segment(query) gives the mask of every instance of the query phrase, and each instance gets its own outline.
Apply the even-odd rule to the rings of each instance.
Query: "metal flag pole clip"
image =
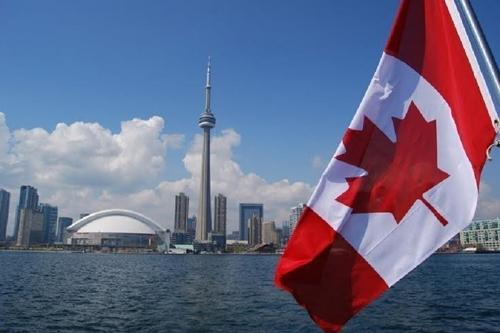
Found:
[[[496,132],[496,138],[494,142],[488,148],[486,152],[487,158],[490,162],[492,160],[491,153],[492,148],[495,147],[499,147],[500,149],[500,121],[499,119],[495,119],[494,123]]]

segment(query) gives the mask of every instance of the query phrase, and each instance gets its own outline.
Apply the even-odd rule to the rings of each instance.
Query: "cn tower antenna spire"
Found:
[[[208,60],[207,68],[206,81],[206,94],[205,113],[206,113],[210,114],[211,112],[211,65],[211,59],[209,55]]]
[[[206,86],[209,87],[211,86],[211,58],[209,55],[208,60],[207,69],[207,73]]]

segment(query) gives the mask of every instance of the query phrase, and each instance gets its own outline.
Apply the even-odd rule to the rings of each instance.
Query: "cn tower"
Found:
[[[201,241],[208,240],[208,234],[211,230],[211,184],[210,175],[210,130],[215,126],[216,120],[210,109],[211,95],[211,71],[210,58],[208,59],[205,94],[205,110],[200,116],[198,123],[198,126],[203,129],[203,133],[204,137],[203,142],[202,165],[201,174],[201,182],[199,200],[198,214],[197,218],[195,239]]]

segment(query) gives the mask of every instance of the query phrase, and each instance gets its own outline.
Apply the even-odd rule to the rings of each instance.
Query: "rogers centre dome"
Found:
[[[103,247],[122,247],[145,248],[153,248],[164,240],[165,230],[154,221],[141,214],[129,210],[115,209],[111,209],[93,213],[75,222],[67,228],[68,236],[68,243],[74,245],[94,246]]]

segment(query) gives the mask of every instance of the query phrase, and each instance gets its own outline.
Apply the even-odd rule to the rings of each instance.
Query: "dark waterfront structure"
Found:
[[[196,216],[193,216],[187,219],[187,233],[190,234],[192,239],[194,240],[195,236],[196,228]]]
[[[215,125],[216,121],[214,116],[211,111],[210,105],[211,99],[211,73],[210,58],[207,66],[206,89],[205,111],[201,115],[199,119],[198,126],[203,129],[203,135],[204,133],[201,173],[201,178],[198,213],[195,239],[199,241],[208,241],[208,234],[211,230],[211,208],[210,163],[210,131]]]
[[[57,206],[53,206],[49,204],[45,203],[41,203],[39,206],[39,210],[43,215],[43,231],[42,242],[46,244],[53,244],[55,241],[57,230],[58,208]]]
[[[239,231],[231,231],[233,232],[228,235],[227,234],[227,239],[230,240],[240,240],[239,233]]]
[[[218,233],[212,232],[208,235],[210,235],[210,239],[211,241],[214,245],[216,250],[221,252],[225,251],[226,247],[226,235],[221,233]]]
[[[0,242],[2,242],[6,240],[6,229],[8,222],[9,211],[10,201],[10,193],[4,189],[0,189]]]
[[[17,238],[19,234],[19,227],[21,215],[21,209],[27,208],[28,209],[36,210],[38,207],[39,195],[38,197],[37,189],[29,185],[22,185],[20,189],[20,193],[19,200],[16,211],[15,223],[14,232],[14,237]]]
[[[69,217],[59,217],[57,223],[56,242],[61,243],[64,241],[64,237],[66,232],[66,228],[67,228],[73,223],[73,219]]]
[[[183,193],[179,193],[175,198],[175,219],[174,232],[180,232],[187,233],[187,223],[189,208],[189,197]]]
[[[182,244],[185,245],[189,244],[193,244],[193,238],[191,234],[186,232],[173,232],[171,235],[170,240],[172,245],[178,245]]]
[[[240,203],[239,208],[239,213],[240,217],[239,224],[239,234],[240,240],[248,240],[248,233],[249,219],[254,215],[263,219],[263,204],[257,203]]]

